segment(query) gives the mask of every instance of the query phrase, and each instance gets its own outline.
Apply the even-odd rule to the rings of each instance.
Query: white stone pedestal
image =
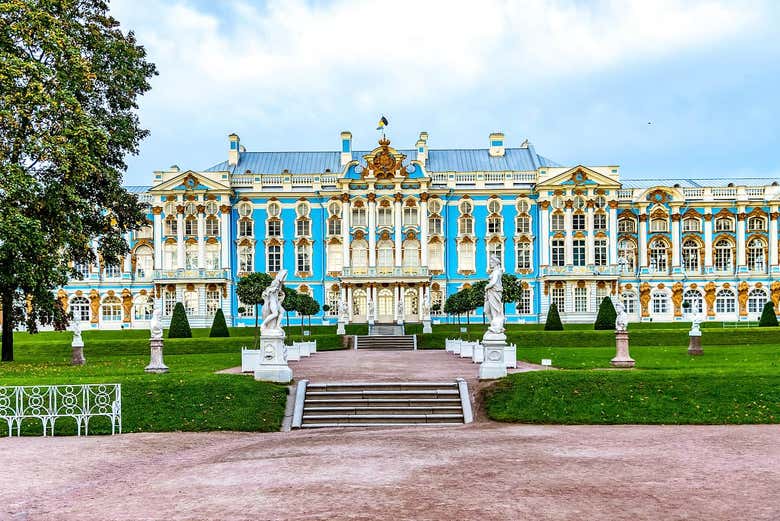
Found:
[[[479,375],[479,379],[495,379],[504,377],[508,374],[504,359],[506,343],[506,338],[505,334],[498,334],[487,332],[483,337],[482,345],[484,352],[484,361],[480,364]]]
[[[697,331],[693,331],[689,332],[689,341],[688,354],[692,356],[702,355],[703,351],[701,345],[701,330]]]
[[[151,353],[150,364],[146,366],[145,371],[151,373],[167,373],[170,369],[163,363],[163,338],[150,340]]]
[[[338,335],[342,335],[346,334],[345,331],[345,323],[340,317],[337,324],[337,330],[336,334]]]
[[[72,356],[71,365],[85,365],[85,358],[83,354],[83,341],[72,341]]]
[[[630,357],[629,350],[629,336],[627,331],[615,331],[616,345],[616,355],[610,362],[613,367],[624,368],[631,368],[635,366],[635,361]]]
[[[431,322],[430,318],[424,318],[423,321],[423,331],[422,329],[423,334],[433,333],[432,332]]]
[[[273,331],[261,333],[260,344],[260,349],[262,353],[262,358],[260,362],[259,368],[255,369],[254,374],[255,380],[267,381],[281,383],[289,383],[293,376],[292,371],[287,364],[286,353],[286,348],[284,344],[285,334],[283,330]]]

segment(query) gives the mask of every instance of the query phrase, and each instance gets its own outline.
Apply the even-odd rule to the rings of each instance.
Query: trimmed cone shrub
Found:
[[[760,327],[774,327],[778,326],[778,321],[775,312],[774,304],[772,300],[768,300],[765,304],[763,308],[762,313],[759,324]]]
[[[168,338],[191,338],[192,336],[191,330],[183,304],[179,301],[174,308],[168,334]]]
[[[226,321],[221,307],[216,313],[210,330],[209,337],[229,337],[229,331],[227,327]]]
[[[594,326],[594,330],[610,330],[614,329],[617,316],[616,311],[611,298],[607,296],[603,298],[599,308],[598,314]]]
[[[552,303],[549,307],[544,329],[547,331],[561,331],[565,329],[559,315],[556,304]]]

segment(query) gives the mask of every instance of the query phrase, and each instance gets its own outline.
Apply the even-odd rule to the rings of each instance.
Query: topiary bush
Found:
[[[778,321],[775,312],[774,304],[772,300],[768,300],[765,304],[763,308],[761,317],[759,323],[759,327],[774,327],[778,326]]]
[[[547,331],[560,331],[565,330],[555,303],[552,303],[549,307],[544,329]]]
[[[616,311],[611,298],[606,295],[601,302],[596,320],[594,324],[594,330],[610,330],[614,329],[617,316]]]
[[[168,333],[168,338],[192,338],[192,333],[183,304],[179,301],[174,308]]]
[[[210,330],[209,337],[229,337],[230,335],[222,309],[220,307],[217,311],[214,317],[212,325]]]

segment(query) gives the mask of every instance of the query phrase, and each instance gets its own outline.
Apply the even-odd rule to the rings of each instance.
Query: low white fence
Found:
[[[84,435],[88,435],[89,423],[93,417],[107,417],[111,423],[111,434],[122,433],[121,408],[121,384],[85,384],[81,385],[24,386],[0,386],[0,419],[7,423],[9,436],[13,436],[13,428],[16,427],[17,435],[21,435],[21,425],[24,420],[31,419],[41,421],[44,436],[53,435],[56,420],[60,418],[73,418],[77,425],[77,435],[81,435],[83,426]]]
[[[484,346],[478,341],[468,341],[460,339],[448,339],[445,339],[445,351],[450,352],[463,358],[471,358],[474,363],[482,363],[484,360]],[[504,357],[506,368],[517,368],[517,352],[515,344],[507,344],[504,349]]]
[[[310,341],[294,342],[290,345],[285,345],[285,355],[286,361],[300,361],[302,357],[308,357],[317,352],[316,340]],[[254,349],[242,347],[242,372],[253,372],[259,368],[262,360],[262,351],[259,349]]]

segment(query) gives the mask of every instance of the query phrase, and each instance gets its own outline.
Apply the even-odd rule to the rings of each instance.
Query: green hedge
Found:
[[[168,332],[168,339],[181,338],[192,338],[192,333],[186,314],[183,304],[179,301],[174,308]]]

